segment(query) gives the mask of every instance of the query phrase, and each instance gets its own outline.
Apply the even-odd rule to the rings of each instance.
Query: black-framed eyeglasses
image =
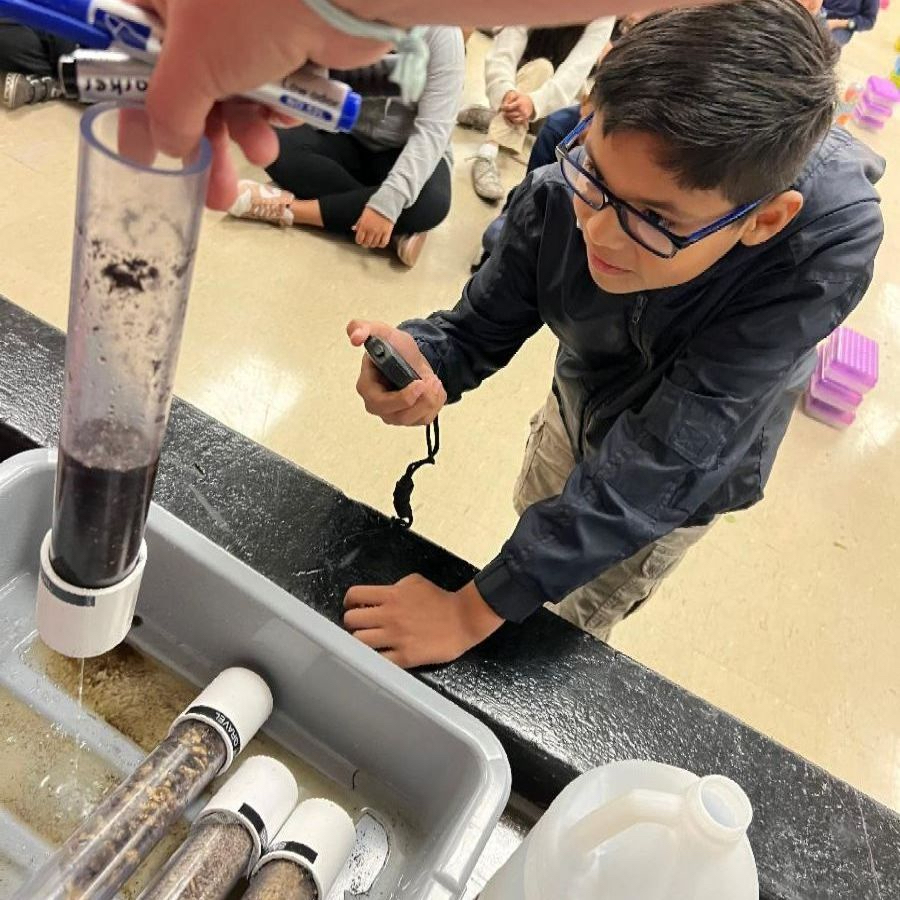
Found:
[[[738,207],[712,223],[688,235],[675,235],[663,225],[664,218],[654,213],[641,211],[615,196],[597,176],[587,172],[578,159],[571,155],[578,147],[580,138],[589,126],[594,116],[590,113],[556,146],[556,154],[565,180],[579,198],[594,210],[600,211],[609,206],[615,211],[620,225],[626,234],[647,250],[660,258],[669,259],[682,250],[736,222],[770,199],[772,195],[768,195],[758,200]]]

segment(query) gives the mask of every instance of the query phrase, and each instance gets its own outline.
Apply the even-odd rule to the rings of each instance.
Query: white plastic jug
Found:
[[[723,776],[699,777],[685,770],[649,761],[623,761],[603,766],[576,779],[559,795],[525,841],[482,891],[481,900],[759,900],[759,888],[755,861],[746,833],[753,811],[745,792],[733,781]]]

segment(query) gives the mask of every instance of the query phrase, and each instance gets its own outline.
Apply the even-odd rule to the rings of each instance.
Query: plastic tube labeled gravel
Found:
[[[248,759],[216,794],[194,822],[186,840],[140,895],[139,900],[224,900],[242,876],[248,875],[268,843],[268,837],[280,828],[295,805],[298,795],[296,780],[284,765],[269,757],[258,756]]]
[[[250,670],[234,668],[222,671],[175,722],[169,734],[117,788],[105,798],[39,870],[15,894],[13,900],[105,900],[112,898],[168,830],[216,776],[225,770],[272,712],[272,696],[266,683]]]
[[[324,799],[310,799],[299,805],[286,821],[255,868],[248,891],[244,894],[244,900],[326,900],[352,849],[356,838],[356,830],[348,814],[339,805]]]

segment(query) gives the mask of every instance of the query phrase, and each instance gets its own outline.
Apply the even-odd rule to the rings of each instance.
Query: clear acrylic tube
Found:
[[[218,811],[203,818],[193,825],[185,841],[140,895],[138,900],[224,900],[246,872],[254,850],[254,843],[246,825],[233,814],[226,811]]]
[[[59,457],[53,522],[51,560],[55,572],[71,585],[96,589],[116,584],[131,571],[138,557],[168,415],[212,152],[205,140],[191,159],[182,162],[154,154],[143,108],[129,104],[98,104],[82,115],[77,201]]]
[[[219,732],[208,723],[187,718],[176,723],[168,737],[157,746],[128,779],[106,797],[67,840],[14,896],[13,900],[106,900],[113,897],[171,826],[221,770],[227,759],[225,742]]]
[[[248,889],[244,894],[242,900],[320,900],[314,880],[306,870],[295,862],[284,859],[274,859],[258,869],[251,881]]]

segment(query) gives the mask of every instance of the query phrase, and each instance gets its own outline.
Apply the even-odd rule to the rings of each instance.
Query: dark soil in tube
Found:
[[[158,457],[150,460],[140,437],[134,431],[106,421],[88,422],[80,429],[74,448],[60,448],[56,483],[51,560],[55,572],[71,584],[87,588],[103,588],[120,582],[134,567],[139,553],[158,464]]]

